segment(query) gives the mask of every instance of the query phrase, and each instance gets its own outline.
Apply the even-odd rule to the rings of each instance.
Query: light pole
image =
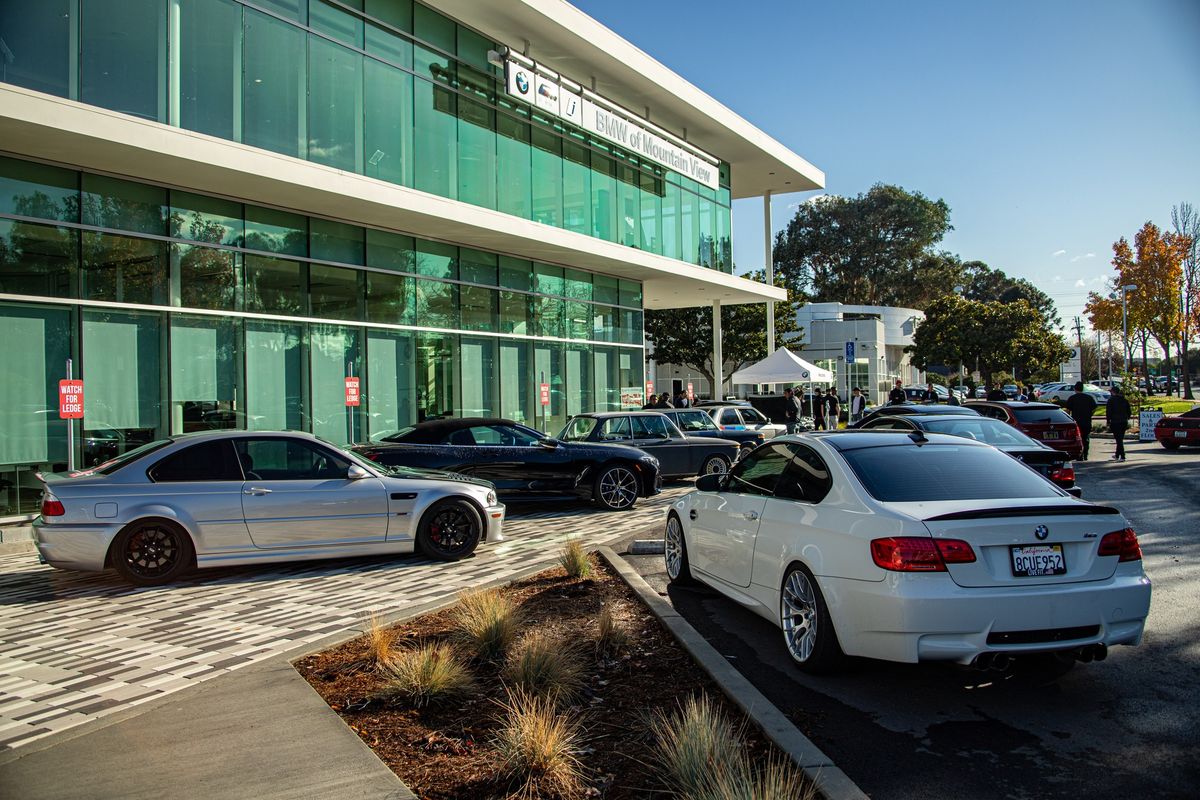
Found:
[[[1127,311],[1127,295],[1129,291],[1137,290],[1137,286],[1132,284],[1121,285],[1122,297],[1122,314],[1123,336],[1124,371],[1127,375],[1129,371],[1129,351],[1128,334]]]
[[[964,368],[962,354],[962,344],[960,340],[958,351],[959,350],[958,387],[961,395],[963,386],[963,374]],[[961,299],[963,296],[965,289],[964,285],[956,285],[954,288],[954,293]]]

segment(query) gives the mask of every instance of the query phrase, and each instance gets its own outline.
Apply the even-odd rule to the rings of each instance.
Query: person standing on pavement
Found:
[[[865,399],[859,387],[854,387],[850,398],[848,423],[852,424],[862,419],[865,411]]]
[[[993,388],[988,393],[986,397],[987,401],[1004,401],[1008,399],[1002,388],[1001,384],[997,382],[993,384]]]
[[[1120,386],[1114,385],[1111,391],[1110,397],[1106,405],[1106,422],[1116,441],[1116,451],[1111,460],[1125,461],[1126,457],[1124,445],[1124,439],[1132,412],[1131,406],[1123,394]]]
[[[825,406],[825,421],[827,430],[837,430],[840,416],[840,401],[837,395],[835,388],[830,387],[824,400]]]
[[[1066,401],[1064,405],[1075,421],[1079,429],[1083,447],[1081,460],[1088,460],[1093,417],[1098,404],[1092,396],[1084,392],[1082,382],[1075,382],[1074,387],[1074,393]]]
[[[953,406],[961,406],[962,404],[956,392],[951,389],[948,393],[948,397],[947,404]]]
[[[902,387],[902,381],[896,378],[894,388],[889,392],[888,399],[888,404],[902,404],[907,401],[907,397]]]
[[[1022,385],[1018,385],[1017,392],[1014,400],[1018,402],[1029,402],[1029,398],[1026,392],[1026,388]]]
[[[784,417],[787,433],[792,434],[796,432],[798,424],[801,409],[800,402],[796,396],[793,388],[786,388],[784,392]]]
[[[939,398],[932,382],[928,382],[922,397],[923,402],[928,403],[936,403]]]
[[[808,395],[809,402],[814,424],[814,430],[820,431],[825,429],[825,408],[824,395],[818,390]]]

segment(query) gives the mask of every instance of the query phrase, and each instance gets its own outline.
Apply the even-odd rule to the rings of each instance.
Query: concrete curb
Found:
[[[868,796],[781,712],[739,672],[628,564],[608,546],[599,546],[598,552],[723,691],[775,744],[795,761],[827,800],[866,800]]]
[[[663,554],[665,551],[665,542],[660,538],[658,539],[640,539],[632,541],[628,546],[628,552],[635,555],[644,555]]]

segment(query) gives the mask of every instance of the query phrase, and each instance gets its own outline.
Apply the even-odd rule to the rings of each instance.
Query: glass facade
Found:
[[[37,3],[0,3],[0,31],[7,48],[0,63],[2,81],[324,164],[707,267],[731,273],[729,166],[722,162],[717,192],[508,97],[500,70],[486,61],[494,43],[413,0],[45,0]]]
[[[0,156],[0,336],[8,353],[0,362],[0,517],[35,513],[41,490],[32,472],[66,467],[66,422],[57,418],[57,386],[69,357],[85,383],[85,417],[76,427],[76,464],[90,466],[165,434],[215,429],[305,430],[339,443],[367,440],[427,418],[497,414],[556,433],[569,414],[639,403],[643,377],[642,288],[639,283],[241,202]],[[344,405],[344,377],[359,377],[363,401],[357,408]],[[551,384],[550,406],[539,404],[538,383]]]

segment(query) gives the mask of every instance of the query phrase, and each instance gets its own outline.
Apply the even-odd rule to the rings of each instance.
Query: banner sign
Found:
[[[360,405],[360,379],[357,377],[349,376],[345,378],[345,405],[348,407],[356,407]]]
[[[694,391],[693,383],[688,381],[687,386],[687,395],[689,402],[693,402],[695,398]]]
[[[560,80],[549,76],[510,57],[506,61],[507,90],[509,94],[603,138],[715,190],[719,189],[719,170],[715,162],[656,133],[635,120],[635,114],[618,111],[615,104],[599,103],[584,95],[573,91]]]
[[[63,419],[74,419],[83,418],[84,414],[83,380],[59,380],[59,417]]]
[[[856,356],[856,343],[853,341],[847,341],[845,344],[845,357],[847,363],[854,363]]]
[[[1152,442],[1156,439],[1154,431],[1156,424],[1164,415],[1160,407],[1140,409],[1139,418],[1139,433],[1138,440],[1142,442]]]
[[[622,409],[640,409],[645,403],[645,398],[640,387],[622,387],[620,390],[620,403]]]
[[[646,381],[646,392],[645,396],[648,401],[655,393],[655,385],[653,381]]]

